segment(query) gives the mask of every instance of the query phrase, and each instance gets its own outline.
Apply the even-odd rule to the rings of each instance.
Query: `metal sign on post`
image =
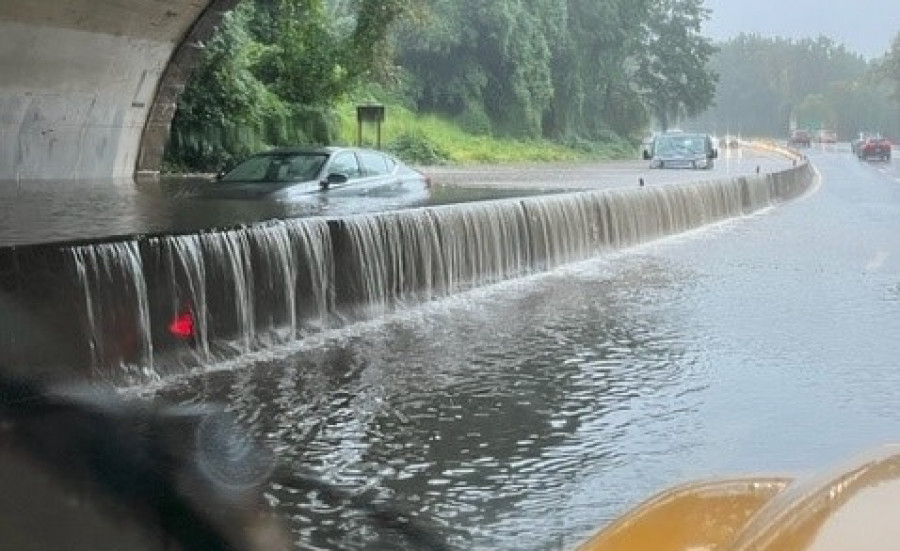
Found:
[[[362,130],[364,122],[375,123],[377,135],[376,146],[377,150],[381,148],[381,124],[384,120],[385,116],[385,109],[383,105],[362,105],[357,107],[358,132],[357,135],[357,146],[362,146]]]

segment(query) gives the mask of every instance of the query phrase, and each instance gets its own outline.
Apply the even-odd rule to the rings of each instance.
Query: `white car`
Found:
[[[228,171],[217,176],[216,180],[202,187],[199,195],[212,198],[261,199],[280,201],[289,201],[313,194],[341,188],[355,188],[361,191],[414,183],[428,186],[430,182],[426,176],[391,155],[370,149],[342,147],[310,147],[277,149],[255,154]]]

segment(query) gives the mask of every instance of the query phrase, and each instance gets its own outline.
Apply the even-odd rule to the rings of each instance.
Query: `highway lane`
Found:
[[[636,186],[641,178],[647,186],[755,174],[758,168],[762,172],[773,172],[791,167],[791,160],[778,153],[750,147],[743,147],[736,149],[722,149],[713,170],[650,169],[648,161],[640,160],[602,162],[469,166],[427,167],[423,169],[432,179],[436,186],[493,187],[548,190],[561,189],[600,189]]]

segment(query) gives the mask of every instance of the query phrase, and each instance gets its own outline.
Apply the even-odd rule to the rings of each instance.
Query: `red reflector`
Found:
[[[171,322],[168,327],[168,329],[171,335],[177,338],[186,339],[194,337],[194,319],[191,311],[187,310],[177,315]]]

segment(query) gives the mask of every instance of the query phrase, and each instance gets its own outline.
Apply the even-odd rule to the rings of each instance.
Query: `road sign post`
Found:
[[[385,117],[385,109],[383,105],[362,105],[357,107],[357,119],[358,123],[357,142],[357,146],[362,146],[362,138],[363,122],[375,123],[376,127],[376,148],[381,149],[381,125]]]

